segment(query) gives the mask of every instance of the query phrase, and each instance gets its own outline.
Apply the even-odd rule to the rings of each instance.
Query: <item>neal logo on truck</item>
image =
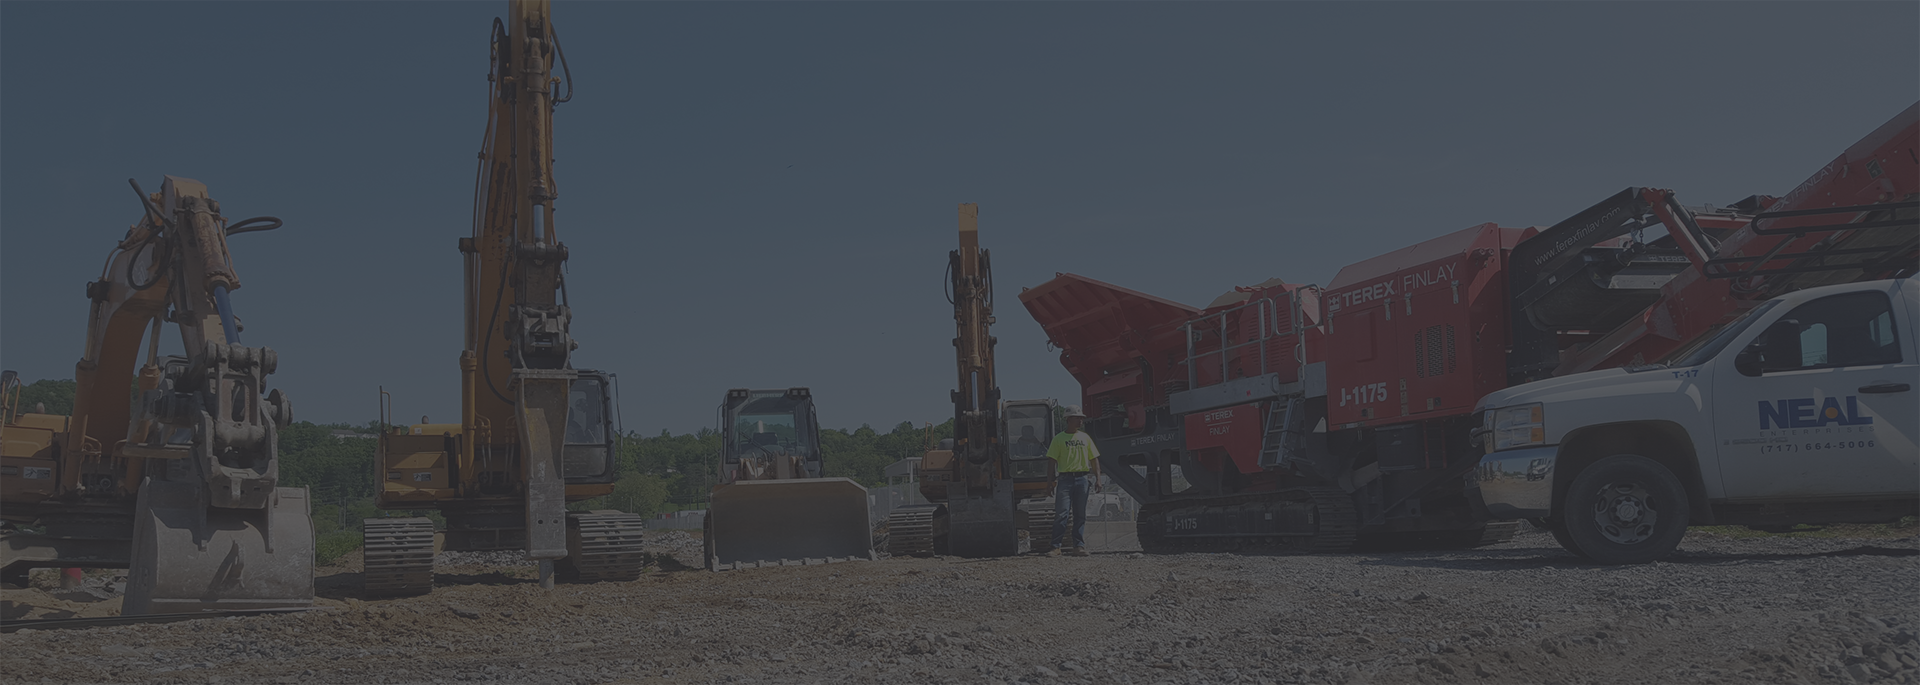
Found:
[[[1758,401],[1758,410],[1761,430],[1815,428],[1831,426],[1861,426],[1873,424],[1873,417],[1861,415],[1858,408],[1857,396],[1840,397],[1783,399],[1775,401]]]

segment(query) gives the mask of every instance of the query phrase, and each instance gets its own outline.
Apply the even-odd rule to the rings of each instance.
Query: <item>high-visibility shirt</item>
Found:
[[[1083,430],[1077,433],[1058,433],[1053,439],[1045,455],[1056,462],[1056,471],[1062,473],[1086,472],[1090,470],[1090,462],[1100,455],[1089,434]]]

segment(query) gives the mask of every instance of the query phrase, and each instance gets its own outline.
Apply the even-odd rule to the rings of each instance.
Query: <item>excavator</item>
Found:
[[[612,511],[569,512],[566,504],[605,495],[613,490],[612,374],[572,368],[573,340],[563,267],[569,254],[553,223],[558,188],[552,170],[553,110],[571,97],[571,80],[554,77],[556,62],[565,74],[565,60],[545,0],[513,0],[505,21],[496,19],[493,29],[490,107],[480,163],[473,233],[457,242],[465,263],[465,346],[459,358],[462,382],[460,423],[422,423],[380,433],[377,450],[375,505],[383,510],[437,510],[445,517],[444,548],[451,551],[522,550],[539,564],[541,586],[551,588],[556,577],[581,581],[616,581],[636,579],[645,562],[640,546],[643,517]],[[431,592],[435,551],[434,523],[426,517],[386,517],[365,520],[365,591],[370,595],[404,595]],[[380,390],[382,426],[391,426],[392,395]]]
[[[824,477],[817,419],[809,387],[763,390],[739,388],[728,391],[718,413],[721,442],[718,485],[712,492],[703,532],[706,565],[714,571],[783,565],[801,565],[873,558],[867,491],[851,478]]]
[[[990,253],[978,246],[978,204],[959,204],[959,249],[949,253],[949,300],[954,308],[958,386],[952,393],[955,432],[951,444],[926,452],[920,463],[920,490],[931,506],[903,507],[888,516],[888,553],[895,555],[947,554],[972,558],[1012,556],[1019,553],[1019,530],[1029,527],[1029,515],[1017,508],[1021,501],[1046,497],[1052,491],[1056,471],[1044,452],[1054,433],[1052,400],[1002,401],[995,376],[994,355],[995,338],[988,331],[994,321]]]
[[[90,309],[85,350],[76,366],[74,407],[69,417],[21,407],[19,377],[8,370],[0,378],[0,515],[11,528],[0,543],[0,578],[21,585],[33,567],[129,568],[122,613],[127,615],[302,607],[312,605],[314,544],[307,490],[278,486],[277,434],[292,421],[292,403],[280,389],[265,390],[266,379],[278,366],[272,348],[243,346],[231,293],[241,286],[226,241],[235,234],[279,228],[280,219],[260,217],[229,223],[202,182],[168,175],[151,196],[130,180],[145,212],[110,253],[101,277],[86,286]],[[169,323],[177,328],[185,355],[160,355],[161,338]]]

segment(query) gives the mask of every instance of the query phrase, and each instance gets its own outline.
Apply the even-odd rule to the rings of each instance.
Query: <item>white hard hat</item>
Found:
[[[1082,411],[1079,405],[1065,405],[1065,417],[1070,418],[1079,417],[1083,418],[1086,416]]]

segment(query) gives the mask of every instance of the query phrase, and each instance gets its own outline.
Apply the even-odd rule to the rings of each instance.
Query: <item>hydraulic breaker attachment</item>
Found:
[[[526,465],[526,550],[528,559],[548,561],[565,557],[567,553],[563,447],[566,428],[570,384],[577,375],[573,370],[516,369],[514,374],[518,397],[515,409],[519,425],[522,454]]]
[[[815,564],[859,559],[874,560],[866,489],[849,478],[807,478],[779,480],[738,481],[715,488],[707,515],[707,566],[714,571],[771,565]]]

